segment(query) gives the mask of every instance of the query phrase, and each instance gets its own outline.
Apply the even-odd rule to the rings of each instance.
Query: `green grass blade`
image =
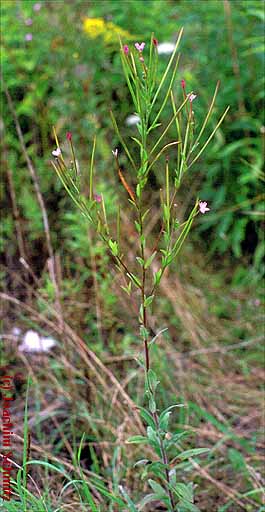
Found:
[[[120,485],[119,488],[120,492],[126,501],[127,504],[129,508],[129,512],[138,512],[137,508],[136,507],[127,493],[123,487],[123,486]]]

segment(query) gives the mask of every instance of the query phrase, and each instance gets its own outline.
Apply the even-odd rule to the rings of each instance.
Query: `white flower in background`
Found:
[[[172,54],[175,48],[175,44],[174,44],[170,42],[166,42],[158,44],[157,49],[158,54],[163,55],[165,55]]]
[[[14,337],[18,337],[21,333],[21,329],[18,327],[14,326],[11,331],[11,333]]]
[[[126,118],[125,123],[128,126],[133,126],[139,123],[140,121],[140,117],[138,115],[134,114],[133,114],[131,115],[130,115]]]
[[[40,337],[38,333],[32,330],[28,330],[23,337],[23,339],[22,343],[19,347],[19,351],[22,352],[29,352],[46,353],[52,348],[57,345],[57,343],[53,338],[49,337]]]

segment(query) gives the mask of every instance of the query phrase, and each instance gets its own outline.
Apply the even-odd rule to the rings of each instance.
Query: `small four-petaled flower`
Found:
[[[204,214],[208,211],[210,211],[210,208],[207,207],[207,202],[205,201],[200,201],[199,204],[199,209],[200,213]]]
[[[56,149],[52,151],[52,155],[55,157],[57,157],[61,155],[61,151],[59,147],[57,148]]]
[[[187,97],[189,97],[189,101],[192,103],[197,97],[198,96],[192,93]]]
[[[135,47],[137,51],[142,52],[144,50],[145,44],[143,41],[141,44],[137,43],[135,43]]]

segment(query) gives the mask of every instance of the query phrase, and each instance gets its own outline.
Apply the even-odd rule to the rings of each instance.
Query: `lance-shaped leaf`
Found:
[[[162,104],[154,120],[149,128],[147,133],[148,133],[156,127],[161,114],[163,111],[167,102],[169,96],[172,90],[172,87],[175,79],[179,61],[179,57],[181,56],[178,56],[172,75],[169,86]]]
[[[184,227],[176,242],[175,243],[171,252],[170,258],[170,262],[177,256],[189,232],[191,228],[194,217],[195,217],[196,211],[198,207],[198,201],[196,201],[196,203],[193,209],[190,214],[188,219],[185,223]]]
[[[176,118],[177,116],[186,104],[188,100],[188,97],[186,97],[179,107],[176,112],[172,117],[170,121],[155,144],[150,152],[150,155],[154,153],[155,150],[165,136],[167,132]]]
[[[192,161],[188,166],[187,168],[189,169],[198,159],[201,155],[215,134],[219,127],[223,121],[226,115],[230,108],[230,106],[228,106],[218,122],[216,126],[204,144],[201,149]]]
[[[195,140],[194,145],[193,143],[193,148],[197,147],[197,145],[201,137],[210,118],[212,113],[216,98],[220,84],[220,81],[218,81],[216,86],[214,94],[211,102],[210,107],[208,111],[199,133]]]
[[[152,101],[151,107],[150,110],[151,111],[153,107],[160,92],[161,88],[162,88],[168,74],[174,59],[180,42],[183,32],[183,27],[182,27],[179,33],[178,38],[176,42],[175,48],[169,61],[166,69],[159,84],[158,88]]]

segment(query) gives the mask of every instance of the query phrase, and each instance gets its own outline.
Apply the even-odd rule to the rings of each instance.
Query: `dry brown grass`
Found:
[[[162,382],[168,396],[181,397],[187,403],[194,403],[205,415],[200,416],[191,407],[187,425],[181,425],[194,433],[190,441],[193,446],[206,446],[212,449],[212,457],[209,462],[194,463],[187,479],[193,478],[198,484],[197,500],[202,511],[217,511],[220,506],[230,500],[232,505],[227,510],[255,510],[256,504],[252,497],[242,497],[247,488],[259,489],[262,484],[260,469],[262,465],[262,394],[261,383],[263,376],[262,366],[256,363],[243,370],[239,356],[234,356],[240,349],[255,352],[261,343],[261,331],[256,328],[261,316],[259,310],[253,310],[253,317],[249,318],[249,311],[241,311],[237,318],[223,320],[209,313],[209,299],[196,284],[186,284],[185,275],[181,280],[172,275],[166,277],[161,289],[161,295],[166,297],[166,307],[157,308],[150,320],[151,327],[156,332],[159,325],[169,323],[172,314],[179,319],[179,327],[170,327],[170,342],[167,334],[162,334],[157,341],[157,354],[153,357],[161,362]],[[52,356],[42,355],[24,355],[17,352],[16,342],[8,340],[5,344],[5,358],[16,372],[32,376],[34,390],[38,390],[38,414],[36,410],[36,396],[31,392],[29,412],[29,426],[32,433],[31,454],[32,458],[61,462],[70,472],[73,468],[73,449],[70,416],[80,436],[84,432],[89,432],[92,439],[89,444],[93,447],[102,466],[101,471],[103,478],[110,470],[114,449],[118,449],[118,465],[123,471],[127,487],[137,496],[146,485],[138,480],[140,475],[131,467],[139,455],[139,451],[126,443],[127,436],[144,431],[135,400],[140,397],[143,377],[134,360],[141,347],[132,346],[130,355],[108,355],[105,347],[102,357],[94,352],[76,331],[76,319],[67,312],[68,323],[65,319],[62,326],[57,310],[46,302],[44,313],[40,312],[37,303],[43,300],[38,291],[27,284],[27,294],[23,301],[6,292],[1,294],[6,320],[5,333],[17,321],[23,315],[37,326],[54,335],[62,343]],[[23,436],[23,387],[18,386],[14,411],[17,460],[21,459]],[[134,319],[130,323],[129,305],[134,310],[137,305],[123,299],[117,280],[113,280],[114,290],[118,297],[118,312],[129,321],[128,329],[134,329]],[[235,472],[228,460],[228,451],[232,448],[239,450],[245,457],[248,476]],[[51,486],[54,504],[60,489],[60,479],[54,474]],[[245,340],[232,338],[232,334],[238,326],[246,332]],[[69,510],[78,510],[75,496],[69,489]],[[258,432],[256,451],[247,450],[244,441],[250,445]],[[43,442],[39,444],[37,424],[42,419]],[[251,298],[242,292],[238,300],[243,306]],[[39,473],[35,468],[32,475],[39,482]],[[79,314],[71,302],[72,315]],[[91,472],[87,466],[84,470],[87,479]],[[99,502],[104,503],[101,496],[96,493]],[[208,288],[212,285],[209,277]]]

